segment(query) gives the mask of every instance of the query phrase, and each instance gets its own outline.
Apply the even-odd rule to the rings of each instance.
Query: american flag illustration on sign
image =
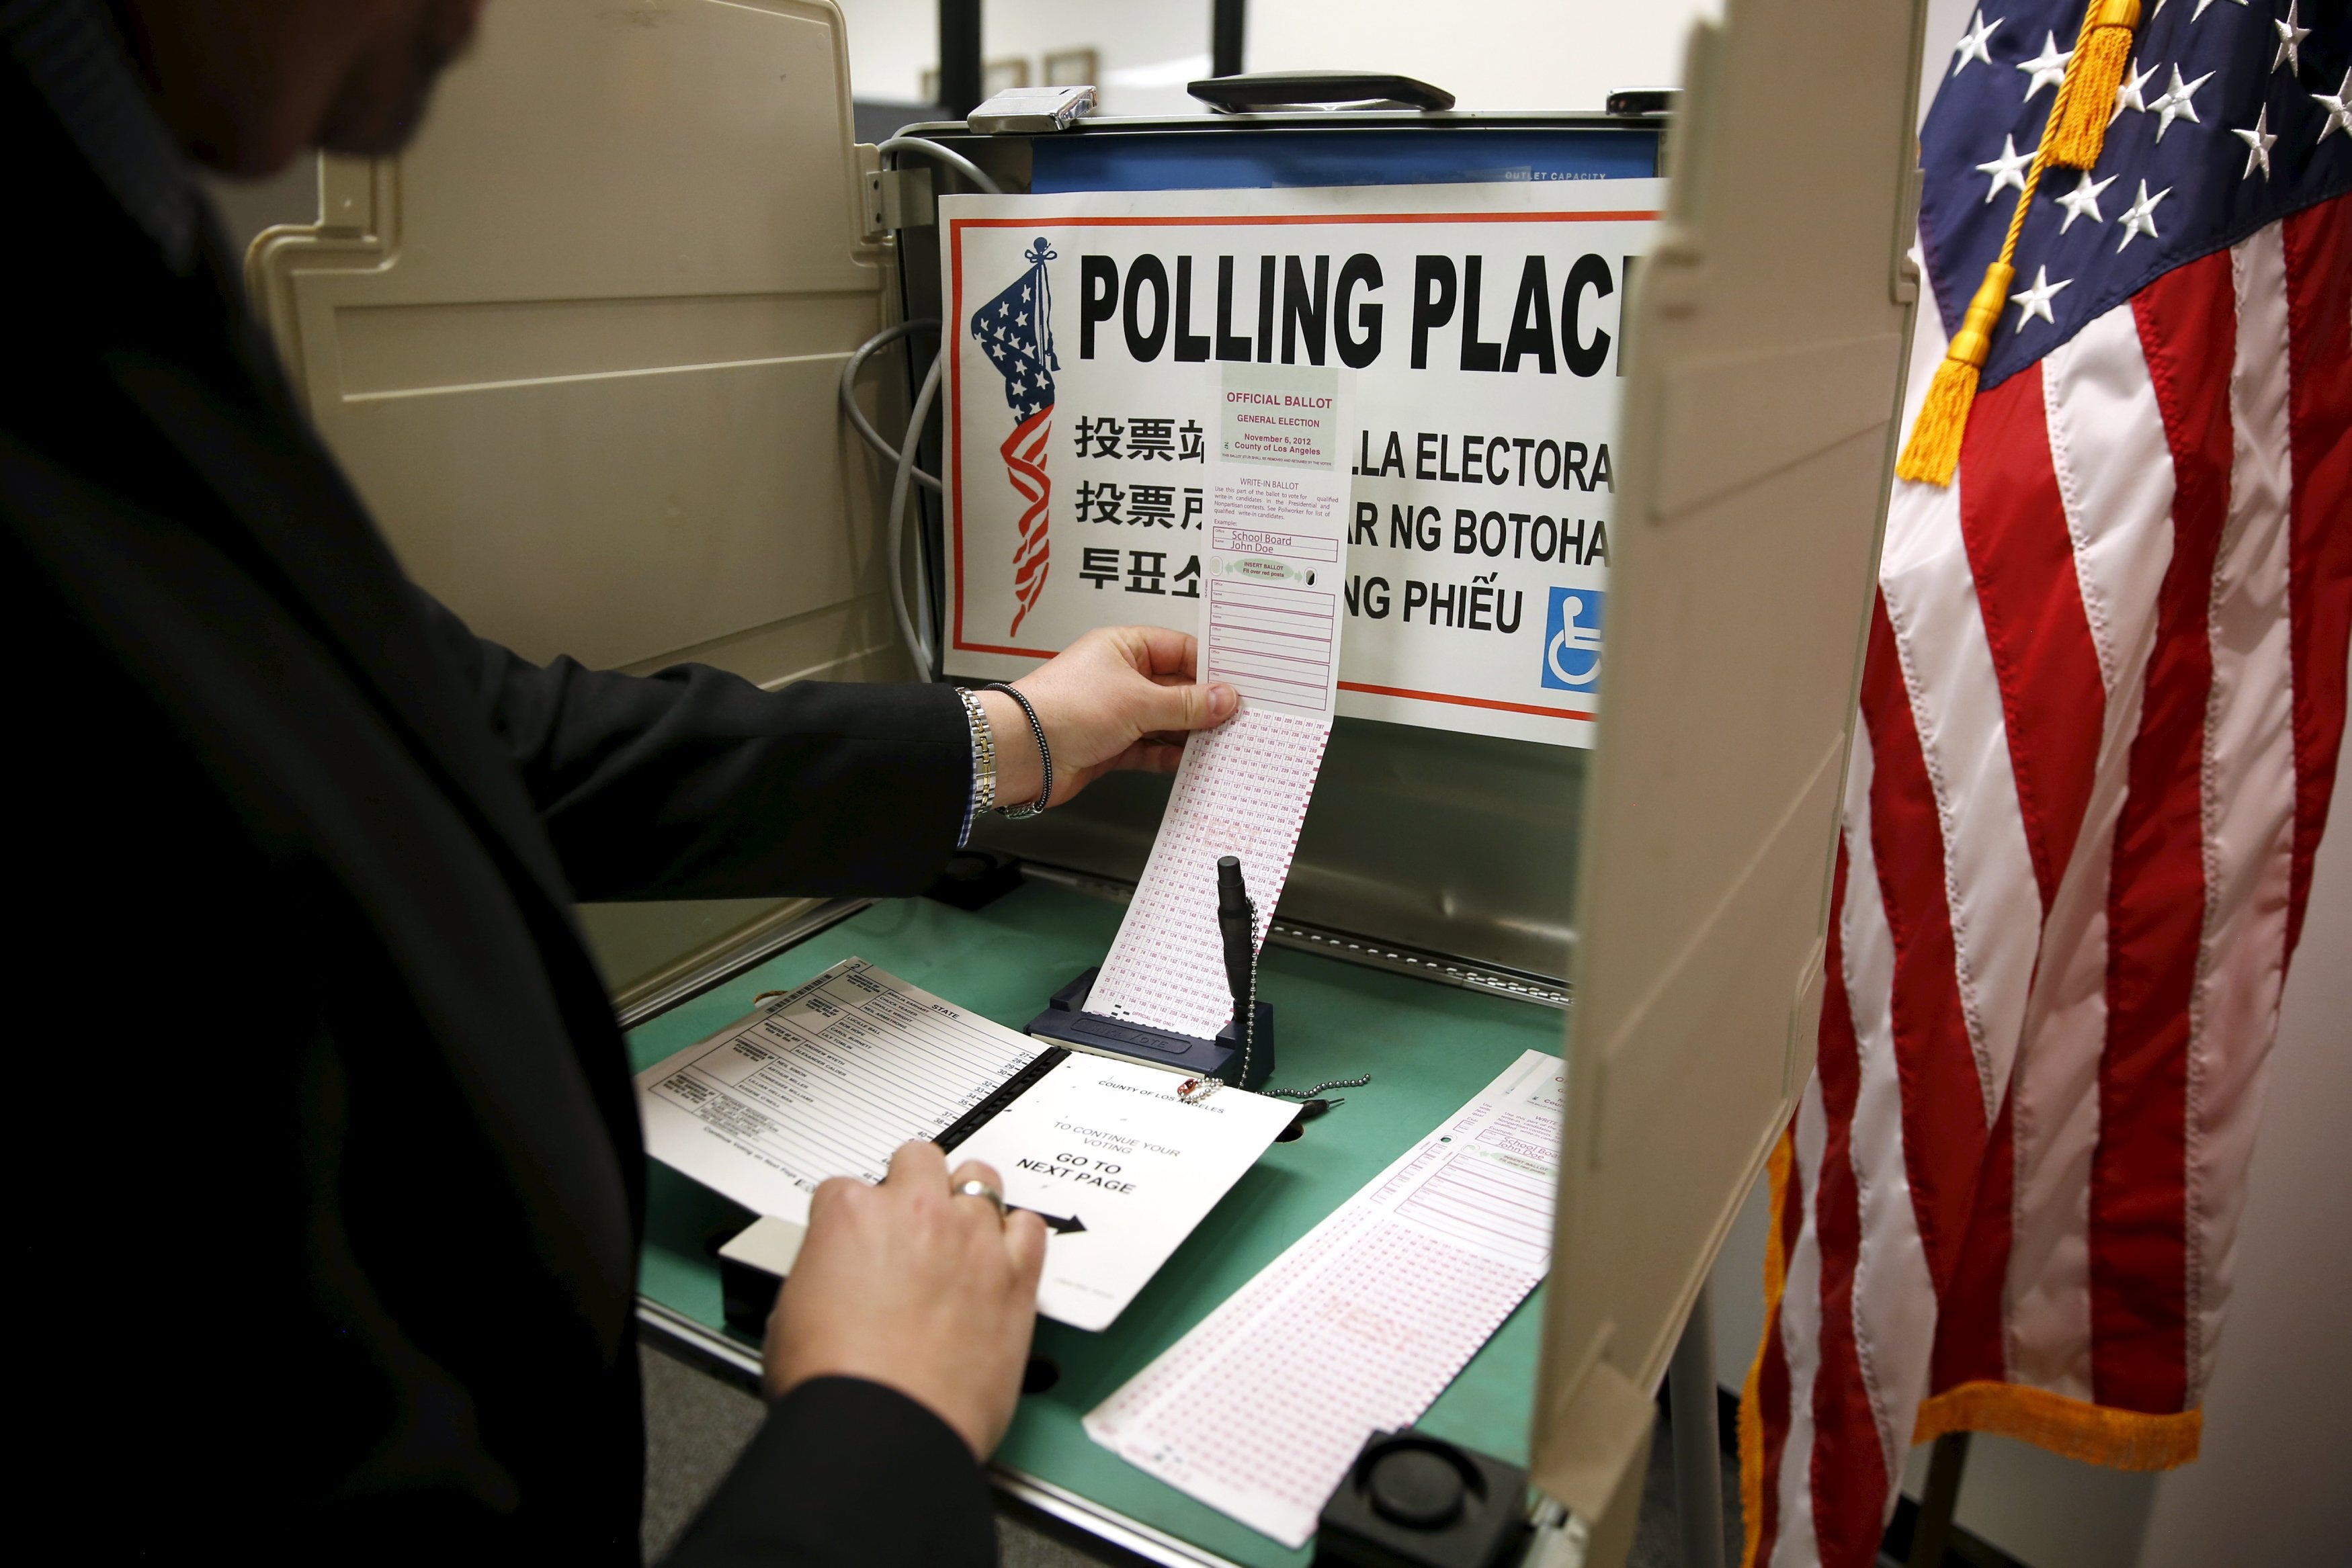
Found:
[[[1054,374],[1061,369],[1054,346],[1047,263],[1057,256],[1043,235],[1024,255],[1030,266],[1012,284],[977,310],[971,319],[971,335],[1003,380],[1013,426],[1000,446],[1011,486],[1024,501],[1013,567],[1014,591],[1018,605],[1008,632],[1016,632],[1043,591],[1050,563],[1050,481],[1045,465],[1055,396]]]

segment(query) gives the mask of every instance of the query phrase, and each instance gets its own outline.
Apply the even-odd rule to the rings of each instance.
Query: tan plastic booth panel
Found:
[[[690,655],[771,684],[801,674],[864,679],[901,674],[880,570],[875,465],[844,439],[834,394],[844,357],[884,321],[886,251],[866,236],[859,151],[853,147],[844,22],[830,0],[497,0],[470,57],[448,73],[415,143],[396,160],[324,160],[320,225],[267,232],[248,256],[248,282],[302,395],[412,574],[477,628],[537,660],[566,653],[593,665],[646,669]]]
[[[1655,1387],[1725,1232],[1791,1109],[1811,1060],[1841,789],[1889,475],[1912,293],[1906,263],[1920,5],[1868,0],[1731,0],[1726,22],[1694,35],[1684,108],[1672,136],[1670,222],[1637,280],[1626,408],[1626,527],[1613,558],[1607,652],[1610,687],[1586,808],[1567,1137],[1534,1442],[1538,1483],[1611,1536],[1632,1512],[1611,1504],[1638,1491]]]

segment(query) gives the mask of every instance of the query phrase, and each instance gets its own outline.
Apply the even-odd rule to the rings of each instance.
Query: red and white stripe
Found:
[[[2173,473],[2137,322],[2128,308],[2110,311],[2042,362],[2051,462],[2082,610],[2080,628],[2065,627],[2069,646],[2064,702],[2095,750],[2077,776],[2082,799],[2072,853],[2060,875],[2042,927],[2044,961],[2028,1001],[2027,1032],[2036,1042],[2011,1082],[2013,1141],[2011,1249],[2004,1277],[2010,1376],[2074,1399],[2090,1399],[2090,1259],[2085,1228],[2091,1165],[2099,1136],[2097,1072],[2107,1032],[2107,912],[2116,821],[2125,795],[2128,752],[2138,728],[2156,599],[2172,554]]]
[[[1050,570],[1050,477],[1045,467],[1055,405],[1049,404],[1019,423],[1000,445],[1011,486],[1024,501],[1013,565],[1013,591],[1018,606],[1008,631],[1015,634],[1041,595]]]
[[[2352,620],[2352,198],[2337,199],[2172,271],[1975,402],[1953,486],[1899,485],[1892,499],[1846,797],[1820,1059],[1791,1130],[1778,1270],[1785,1278],[1757,1363],[1751,1563],[1871,1564],[1924,1402],[1958,1388],[2027,1389],[2151,1418],[2194,1411],[2213,1362],[2276,1010],[2331,791],[2345,716],[2347,633]],[[1945,347],[1935,310],[1921,310],[1905,428]]]

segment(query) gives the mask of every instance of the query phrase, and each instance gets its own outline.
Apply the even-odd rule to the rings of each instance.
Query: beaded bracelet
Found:
[[[1029,699],[1013,686],[1004,683],[992,683],[982,689],[1003,692],[1018,703],[1026,717],[1039,748],[1042,767],[1042,785],[1038,797],[1034,802],[1014,806],[997,806],[996,810],[1008,820],[1024,820],[1043,812],[1051,803],[1053,789],[1053,762],[1045,729]]]

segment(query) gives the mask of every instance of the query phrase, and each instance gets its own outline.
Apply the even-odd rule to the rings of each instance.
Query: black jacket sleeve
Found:
[[[947,685],[801,682],[772,693],[707,665],[681,664],[645,678],[590,670],[566,657],[540,667],[471,632],[452,612],[420,593],[436,638],[520,774],[578,898],[588,899],[908,894],[920,890],[955,846],[969,797],[971,762],[969,724],[954,690]]]
[[[667,1560],[671,1568],[991,1568],[997,1559],[993,1512],[987,1485],[970,1451],[950,1427],[918,1402],[884,1385],[855,1378],[827,1376],[801,1385],[772,1406],[761,1430]]]

